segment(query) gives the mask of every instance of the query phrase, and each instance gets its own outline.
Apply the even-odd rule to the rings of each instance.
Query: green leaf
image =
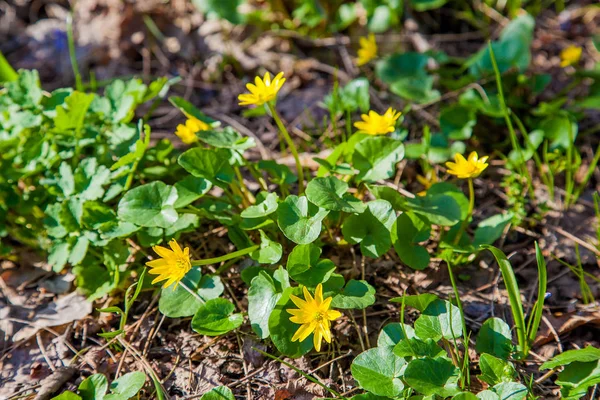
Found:
[[[78,390],[82,400],[103,400],[104,397],[108,388],[108,382],[106,377],[102,374],[93,374],[87,378],[79,385]]]
[[[447,1],[448,0],[410,0],[410,3],[412,7],[413,7],[415,11],[421,12],[442,7]]]
[[[439,357],[434,359],[430,358],[422,358],[413,360],[408,364],[404,373],[404,378],[406,383],[418,392],[427,395],[437,395],[443,397],[449,397],[460,391],[457,384],[459,376],[459,370],[454,366],[450,360],[445,357]]]
[[[58,169],[60,174],[58,178],[57,184],[62,191],[65,198],[66,198],[72,195],[75,189],[75,182],[73,172],[71,167],[68,163],[63,161]]]
[[[402,381],[402,370],[406,363],[404,359],[394,355],[390,347],[379,347],[367,350],[356,357],[352,363],[351,370],[353,376],[362,388],[378,396],[385,396],[394,398],[400,396],[404,388]]]
[[[67,242],[55,241],[50,248],[47,261],[49,266],[51,266],[54,272],[59,272],[63,269],[67,262],[70,253],[71,245]]]
[[[159,311],[164,315],[171,318],[178,318],[192,316],[199,310],[203,303],[185,289],[181,284],[176,287],[173,286],[161,289],[161,296],[159,302]],[[224,287],[219,277],[217,276],[202,275],[199,267],[193,267],[185,276],[182,281],[189,289],[195,293],[206,302],[207,301],[218,298],[224,291]]]
[[[86,114],[91,104],[94,99],[95,95],[91,93],[90,94],[74,91],[65,100],[66,106],[58,106],[56,109],[56,116],[54,119],[54,125],[56,129],[61,131],[70,130],[80,131],[83,125]]]
[[[440,347],[433,339],[427,339],[423,340],[416,338],[405,339],[396,344],[393,350],[394,354],[400,357],[416,357],[414,358],[426,357],[435,358],[446,354],[445,350]]]
[[[104,397],[104,400],[126,400],[136,395],[145,384],[146,376],[142,371],[136,371],[124,375],[114,381],[110,385],[110,393]]]
[[[433,90],[434,78],[427,73],[427,64],[430,57],[428,55],[414,52],[408,52],[401,54],[397,53],[381,60],[376,65],[376,75],[382,80],[390,85],[390,90],[394,93],[403,98],[421,103],[429,102],[439,98],[440,94],[437,90]]]
[[[262,339],[269,337],[269,325],[268,327],[269,318],[277,303],[282,296],[284,290],[289,287],[289,279],[287,271],[280,267],[273,275],[273,277],[264,271],[259,272],[257,276],[253,278],[248,293],[248,314],[252,328],[257,335]]]
[[[492,389],[498,396],[501,400],[522,400],[526,398],[528,393],[528,389],[523,385],[519,383],[515,382],[503,382],[495,385]]]
[[[374,288],[364,280],[350,280],[343,289],[342,292],[333,297],[331,304],[332,307],[342,309],[363,309],[375,303],[375,288]]]
[[[68,260],[68,263],[74,266],[80,264],[84,258],[88,250],[89,244],[89,240],[85,235],[77,237],[73,246],[71,249]]]
[[[192,2],[201,12],[206,13],[209,17],[226,19],[233,24],[242,24],[246,20],[245,15],[239,12],[238,7],[242,4],[242,0],[192,0]]]
[[[481,370],[481,375],[479,375],[479,379],[487,383],[492,386],[502,382],[510,382],[514,380],[516,372],[512,364],[502,359],[493,356],[489,354],[481,354],[479,365]]]
[[[177,197],[177,190],[173,187],[167,185],[160,181],[154,181],[154,182],[136,187],[127,192],[120,201],[118,207],[118,215],[120,219],[140,226],[149,227],[156,227],[167,228],[178,219],[178,214],[174,207]]]
[[[224,386],[218,386],[203,394],[200,400],[235,400],[235,397],[230,389]]]
[[[574,362],[592,362],[600,360],[600,349],[593,347],[589,345],[582,349],[569,350],[557,355],[550,360],[544,363],[540,366],[540,370],[553,369],[557,367],[566,365],[570,364]]]
[[[582,397],[588,392],[588,388],[597,384],[600,383],[600,360],[588,362],[574,362],[566,366],[557,376],[556,383],[561,386],[561,390],[562,398],[569,399],[578,399]]]
[[[276,193],[269,193],[265,196],[263,201],[255,205],[250,206],[242,211],[240,215],[244,218],[258,218],[265,217],[273,213],[277,210],[279,197]]]
[[[335,270],[336,266],[330,259],[319,259],[322,249],[313,244],[305,244],[303,245],[297,245],[288,256],[286,268],[289,273],[291,278],[297,282],[310,287],[315,287],[320,283],[327,281]]]
[[[288,319],[292,316],[285,310],[298,308],[290,299],[290,295],[302,296],[302,290],[298,287],[288,287],[283,292],[274,309],[269,317],[268,325],[271,339],[278,350],[283,354],[292,358],[297,358],[309,352],[313,347],[313,336],[312,334],[303,341],[292,342],[291,339],[300,326],[300,325],[293,323]]]
[[[309,202],[305,196],[298,197],[294,195],[290,195],[284,201],[280,203],[277,212],[277,219],[279,227],[287,238],[298,244],[307,244],[312,242],[318,238],[321,232],[321,222],[326,217],[329,212]]]
[[[497,394],[490,390],[486,390],[477,394],[477,399],[484,400],[501,400],[499,396]]]
[[[510,356],[513,348],[510,327],[502,320],[498,318],[490,318],[485,321],[480,330],[477,338],[476,347],[477,352],[481,354],[486,353],[493,355],[505,360]]]
[[[209,336],[217,336],[225,334],[239,327],[243,322],[243,315],[238,313],[234,314],[235,306],[229,301],[222,298],[217,298],[208,301],[198,309],[192,320],[192,329],[197,333]]]
[[[396,215],[390,203],[385,200],[375,200],[367,203],[367,209],[361,214],[348,216],[345,220],[342,226],[342,232],[345,238],[349,243],[354,244],[360,243],[361,251],[364,255],[373,258],[377,258],[386,253],[390,248],[392,244],[390,232],[396,218]]]
[[[83,160],[79,163],[74,175],[75,191],[80,199],[89,200],[96,200],[101,198],[104,194],[103,184],[104,185],[110,182],[110,170],[103,165],[99,165],[96,158],[91,157]]]
[[[570,118],[569,114],[561,112],[556,115],[551,115],[546,118],[539,124],[538,128],[544,133],[544,137],[550,141],[550,150],[560,149],[565,150],[572,146],[578,134],[578,124],[574,119]]]
[[[52,398],[51,400],[81,400],[82,398],[78,395],[74,393],[69,391],[66,391],[57,396]]]
[[[444,226],[452,226],[465,219],[468,207],[468,200],[464,194],[455,186],[451,184],[443,182],[432,185],[428,190],[425,196],[419,196],[412,199],[408,199],[408,209],[414,213],[424,218],[432,224]]]
[[[533,38],[533,34],[535,23],[534,19],[530,14],[523,13],[511,21],[503,30],[498,41],[492,42],[491,46],[497,62],[500,73],[504,73],[511,68],[517,68],[520,72],[524,72],[530,64],[531,58],[530,48]],[[479,78],[494,71],[488,46],[486,43],[485,47],[469,59],[465,65],[469,67],[469,71],[474,77]]]
[[[188,150],[179,156],[178,163],[187,171],[194,176],[206,179],[214,183],[219,181],[227,183],[231,183],[235,176],[234,170],[230,164],[230,158],[231,152],[226,149],[208,149],[196,147]]]
[[[193,176],[188,176],[175,184],[174,186],[177,192],[177,199],[174,204],[174,208],[182,208],[192,203],[206,194],[212,187],[211,181]]]
[[[468,392],[461,392],[463,393],[459,393],[452,397],[452,400],[478,400],[478,398],[475,394]]]
[[[196,136],[203,142],[217,148],[224,148],[242,151],[255,146],[255,142],[253,138],[248,137],[244,137],[230,127],[226,127],[221,130],[204,130],[196,132]]]
[[[441,111],[439,119],[440,121],[440,128],[443,134],[450,139],[455,140],[466,140],[471,137],[473,128],[476,123],[476,118],[475,113],[472,109],[456,104],[445,108]]]
[[[379,136],[377,137],[368,137],[361,140],[355,147],[352,157],[353,167],[360,171],[356,178],[360,181],[373,182],[394,177],[396,170],[396,164],[404,158],[404,147],[401,141],[385,137]]]
[[[462,333],[462,324],[460,310],[449,302],[444,300],[436,299],[428,305],[419,318],[415,321],[414,326],[416,334],[421,339],[431,338],[437,341],[443,338],[450,340],[461,337]]]
[[[340,211],[350,213],[361,213],[365,210],[366,206],[362,201],[351,195],[346,193],[348,189],[348,184],[332,176],[327,177],[319,177],[314,179],[309,182],[306,188],[306,195],[309,201],[322,208],[327,210]]]
[[[193,117],[206,123],[213,128],[219,125],[221,123],[207,116],[203,113],[191,103],[184,99],[180,97],[176,96],[172,96],[168,99],[171,104],[177,108],[187,117]]]
[[[504,214],[497,214],[484,220],[479,223],[474,235],[473,245],[477,247],[484,244],[492,244],[501,237],[506,227],[511,221],[514,215],[511,211]]]
[[[394,346],[402,340],[415,337],[414,329],[410,325],[406,324],[402,325],[402,324],[398,322],[395,322],[385,325],[379,334],[377,344],[378,347]]]
[[[416,218],[411,218],[409,213],[404,212],[398,216],[391,230],[391,239],[395,250],[401,261],[410,267],[417,270],[424,270],[429,264],[430,260],[430,256],[425,247],[418,245],[418,240],[422,238],[422,234],[425,230],[429,237],[430,226],[423,226],[422,221],[420,229],[415,226],[415,222],[419,223]]]
[[[404,301],[405,306],[409,306],[415,308],[421,312],[425,311],[429,305],[435,301],[439,300],[437,296],[433,294],[429,293],[424,293],[419,295],[407,295],[399,297],[393,298],[389,301],[397,303],[403,303]]]
[[[41,88],[39,76],[37,70],[28,70],[22,69],[18,71],[18,77],[17,81],[7,82],[4,84],[8,92],[8,96],[12,99],[14,103],[19,105],[25,108],[29,108],[37,106],[43,98],[43,94]]]
[[[272,240],[265,234],[263,230],[259,230],[261,239],[260,248],[250,254],[251,258],[262,264],[274,264],[278,262],[281,258],[283,253],[282,245]]]

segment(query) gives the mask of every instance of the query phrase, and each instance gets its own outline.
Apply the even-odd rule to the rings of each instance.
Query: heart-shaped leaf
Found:
[[[211,182],[205,179],[192,176],[188,176],[174,184],[174,186],[177,191],[178,197],[174,205],[175,208],[185,207],[206,194],[210,190],[212,186]]]
[[[281,258],[283,253],[282,245],[272,240],[261,230],[259,230],[261,240],[259,249],[256,250],[250,254],[251,258],[257,261],[262,264],[274,264],[278,262]]]
[[[406,363],[404,359],[393,354],[392,349],[388,347],[376,347],[368,350],[358,355],[351,364],[351,371],[353,376],[362,388],[376,395],[395,398],[401,395],[404,385],[401,380],[402,376],[402,369]]]
[[[269,318],[279,299],[281,298],[283,291],[289,287],[289,280],[287,271],[280,267],[272,276],[262,270],[257,276],[253,278],[248,293],[248,314],[252,328],[257,335],[262,339],[269,337],[269,329],[268,324]]]
[[[306,188],[306,195],[309,201],[326,210],[340,211],[350,213],[362,213],[366,207],[364,203],[355,197],[346,193],[348,189],[348,184],[333,176],[327,177],[318,177],[310,181]]]
[[[401,141],[385,137],[379,136],[377,137],[368,137],[363,139],[355,146],[352,158],[353,165],[359,172],[356,178],[360,181],[373,182],[394,177],[396,170],[396,164],[404,158],[404,147]]]
[[[318,238],[321,232],[322,221],[327,215],[329,211],[308,202],[308,199],[304,196],[299,197],[294,195],[290,195],[280,204],[277,210],[277,219],[279,227],[287,238],[298,244],[307,244],[312,242]]]
[[[225,334],[239,327],[243,322],[243,315],[238,313],[234,314],[235,306],[229,301],[222,298],[217,298],[208,301],[202,306],[198,310],[194,316],[191,325],[193,330],[198,333],[209,336],[217,336]]]
[[[226,149],[208,149],[196,147],[188,150],[179,156],[178,163],[187,171],[194,176],[206,179],[214,183],[222,182],[231,183],[235,176],[234,171],[230,163],[231,152]]]
[[[309,352],[313,347],[313,333],[302,342],[298,341],[292,342],[291,340],[293,336],[301,326],[290,321],[291,314],[285,311],[289,309],[297,309],[297,307],[290,299],[291,293],[302,298],[302,290],[298,287],[289,287],[284,290],[269,318],[268,325],[271,339],[278,350],[285,355],[292,358],[297,358]]]
[[[352,244],[360,243],[361,251],[364,255],[374,258],[379,257],[388,251],[392,244],[391,240],[390,231],[396,218],[396,215],[390,203],[384,200],[375,200],[367,203],[367,208],[362,214],[352,215],[346,218],[342,227],[342,232],[346,240]]]
[[[406,212],[399,215],[394,224],[391,231],[391,238],[395,250],[397,254],[404,263],[410,267],[417,270],[424,270],[429,264],[430,260],[430,256],[426,249],[422,246],[418,245],[418,240],[424,238],[423,231],[429,236],[430,227],[425,225],[415,217],[411,218],[411,214]],[[415,225],[415,222],[421,225],[419,230]]]
[[[453,362],[445,357],[430,358],[427,357],[413,360],[408,364],[404,373],[404,378],[407,384],[418,392],[428,396],[437,395],[445,398],[455,394],[460,391],[457,384],[459,376],[459,370],[451,363]]]
[[[145,227],[154,227],[167,228],[177,220],[178,214],[174,207],[176,201],[178,196],[175,188],[167,185],[161,181],[156,181],[151,183],[139,186],[128,191],[123,197],[119,203],[118,208],[118,215],[121,220]]]
[[[242,211],[240,215],[244,218],[259,218],[267,216],[273,213],[277,210],[278,206],[278,202],[279,196],[275,193],[269,193],[264,195],[264,199],[260,203],[250,206]],[[261,192],[262,195],[265,192]],[[258,201],[258,195],[257,198]]]
[[[335,270],[336,266],[330,259],[319,259],[322,249],[313,244],[305,244],[296,246],[289,255],[286,266],[291,278],[297,282],[309,287],[315,287],[320,283],[327,281]]]
[[[419,318],[415,321],[414,326],[417,336],[422,339],[430,338],[437,341],[443,338],[450,340],[461,337],[462,333],[462,326],[460,310],[449,302],[444,300],[436,299],[428,305]]]
[[[363,309],[375,303],[375,289],[364,280],[350,280],[339,294],[333,297],[331,305],[335,308],[344,309]]]
[[[204,303],[199,300],[185,289],[181,284],[176,287],[162,288],[159,303],[159,311],[166,316],[172,318],[178,318],[191,316],[195,314]],[[185,276],[182,281],[188,288],[199,296],[202,300],[206,301],[217,298],[223,293],[224,287],[218,276],[202,275],[199,267],[193,267]]]
[[[479,365],[481,370],[481,374],[478,378],[492,386],[502,382],[510,382],[514,380],[516,372],[515,369],[510,362],[501,359],[488,354],[481,354]]]
[[[389,346],[393,347],[397,344],[402,340],[415,337],[414,329],[410,325],[406,324],[402,324],[398,322],[393,322],[385,325],[379,334],[377,344],[378,347],[382,347]]]
[[[502,320],[498,318],[488,318],[483,324],[477,337],[476,348],[477,352],[481,354],[486,353],[493,355],[505,360],[509,357],[513,349],[511,331],[510,327]]]

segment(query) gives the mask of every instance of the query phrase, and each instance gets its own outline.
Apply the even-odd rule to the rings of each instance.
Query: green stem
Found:
[[[5,58],[0,50],[0,82],[7,82],[14,81],[18,79],[18,75],[7,60]]]
[[[304,174],[302,166],[297,149],[290,136],[288,131],[283,124],[280,117],[275,108],[271,103],[267,103],[273,117],[288,146],[289,150],[291,151],[296,163],[296,165],[298,176],[299,194],[302,194],[304,191]]]
[[[238,181],[239,181],[240,190],[250,204],[254,204],[255,203],[255,199],[254,197],[247,187],[243,179],[239,166],[235,165],[237,166],[234,166],[234,171]]]
[[[191,262],[192,266],[200,266],[214,264],[229,260],[243,256],[251,253],[256,250],[261,246],[255,245],[250,247],[231,253],[218,257],[200,260],[192,260]]]
[[[568,132],[569,142],[569,146],[567,150],[567,159],[566,174],[565,197],[565,207],[568,208],[570,207],[573,196],[574,185],[573,168],[573,162],[574,140],[573,129],[572,124],[569,118],[569,127]]]
[[[71,65],[73,70],[76,86],[76,90],[82,92],[84,91],[82,81],[81,75],[78,67],[75,50],[75,44],[73,32],[73,27],[72,20],[73,16],[72,11],[67,17],[67,31],[68,45]]]
[[[474,208],[474,187],[472,178],[468,178],[469,196],[469,202],[468,209],[466,217],[463,221],[454,239],[453,245],[458,245],[459,242],[462,235],[465,231],[468,225],[472,215]]]
[[[181,286],[197,300],[203,305],[206,304],[205,300],[203,299],[195,292],[190,288],[182,281],[180,281],[179,284]]]

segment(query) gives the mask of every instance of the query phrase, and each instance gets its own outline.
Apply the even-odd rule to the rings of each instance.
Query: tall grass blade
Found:
[[[535,242],[536,257],[538,272],[538,296],[536,302],[533,307],[531,312],[527,334],[528,342],[531,345],[535,339],[541,321],[547,286],[547,272],[545,259],[537,242]]]
[[[498,264],[503,277],[508,294],[512,313],[515,325],[519,347],[523,359],[529,352],[529,345],[527,340],[524,313],[518,285],[516,279],[512,266],[504,253],[499,249],[493,246],[488,245],[484,245],[480,247],[489,250],[494,256]]]
[[[0,83],[4,82],[8,82],[17,80],[18,75],[12,67],[5,58],[0,50]]]

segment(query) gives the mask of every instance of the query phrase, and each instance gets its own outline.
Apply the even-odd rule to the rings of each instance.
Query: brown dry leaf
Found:
[[[41,328],[58,326],[82,319],[91,313],[92,309],[92,304],[86,300],[84,296],[78,294],[74,292],[66,296],[60,298],[56,301],[45,306],[36,312],[29,325],[16,332],[13,336],[13,341],[18,341],[29,338],[37,333]]]
[[[60,389],[62,385],[66,383],[79,369],[72,367],[63,367],[57,369],[53,374],[44,379],[41,383],[41,387],[37,390],[37,394],[34,400],[45,400],[49,399],[52,395]]]
[[[551,316],[547,318],[551,323],[559,337],[564,335],[584,325],[590,324],[600,327],[600,311],[594,311],[592,312],[584,312],[579,315],[570,315],[566,314],[559,317]],[[547,326],[542,325],[541,330],[534,343],[534,346],[539,346],[555,340],[553,334]]]

